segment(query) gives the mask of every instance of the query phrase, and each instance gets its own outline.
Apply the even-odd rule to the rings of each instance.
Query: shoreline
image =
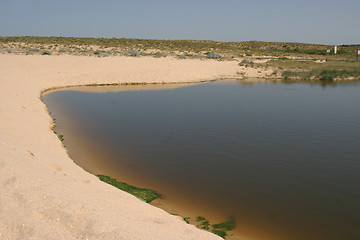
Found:
[[[144,188],[143,186],[146,181],[144,178],[138,178],[134,181],[134,175],[129,170],[125,170],[126,173],[122,172],[116,173],[108,171],[109,165],[103,169],[101,165],[108,165],[103,163],[102,163],[100,155],[95,154],[95,157],[87,154],[81,154],[81,151],[72,151],[72,147],[77,146],[75,149],[89,141],[86,137],[80,137],[82,140],[77,137],[79,136],[74,136],[76,140],[72,139],[67,143],[69,136],[71,139],[71,131],[66,133],[63,131],[63,124],[60,124],[62,127],[56,129],[56,122],[55,124],[54,132],[58,134],[64,134],[65,142],[63,142],[64,146],[67,150],[69,155],[74,161],[79,166],[88,172],[99,177],[100,175],[117,181],[123,181],[125,175],[128,177],[126,181],[120,183],[142,190],[156,191],[159,195],[148,203],[151,205],[164,210],[170,214],[178,216],[188,223],[201,228],[198,221],[196,221],[197,217],[204,216],[206,220],[210,220],[211,225],[228,222],[228,218],[226,214],[224,216],[220,217],[211,210],[204,211],[204,209],[199,213],[198,209],[196,209],[188,203],[184,204],[175,203],[168,199],[163,197],[163,194],[168,195],[168,191],[162,192],[161,190],[159,193],[157,188],[153,188],[148,186]],[[125,84],[117,85],[111,84],[107,85],[87,86],[79,86],[59,88],[54,90],[44,91],[42,95],[42,100],[51,111],[51,117],[54,113],[54,119],[64,119],[59,117],[64,113],[57,114],[56,107],[53,106],[53,101],[46,100],[46,95],[59,91],[72,91],[100,93],[139,91],[160,91],[197,85],[206,82],[220,81],[218,80],[212,80],[208,81],[203,81],[196,83],[154,83]],[[225,239],[238,239],[233,236],[236,230],[233,229],[225,231],[229,234]],[[108,184],[115,186],[111,180]],[[92,143],[87,147],[91,148]],[[72,121],[70,120],[65,120],[65,122]],[[71,153],[74,153],[73,158]],[[123,170],[124,172],[124,166],[122,166]]]
[[[46,106],[41,102],[41,95],[45,90],[56,87],[93,84],[111,84],[145,82],[167,83],[184,82],[197,82],[235,76],[238,67],[236,62],[189,60],[142,58],[132,59],[127,57],[101,58],[70,56],[42,56],[0,55],[0,70],[2,87],[0,91],[0,111],[2,116],[0,120],[0,167],[1,175],[0,179],[2,195],[0,197],[0,235],[5,238],[49,238],[114,239],[222,239],[215,235],[198,229],[194,226],[187,224],[180,218],[169,214],[107,184],[101,181],[75,164],[51,129],[52,121],[46,110]]]

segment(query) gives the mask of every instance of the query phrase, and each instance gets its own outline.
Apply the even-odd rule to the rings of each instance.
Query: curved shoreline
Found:
[[[93,239],[222,239],[217,236],[187,224],[180,217],[173,216],[160,209],[147,204],[130,195],[100,181],[94,176],[86,172],[72,161],[58,139],[51,130],[52,120],[40,98],[44,90],[56,87],[93,84],[133,84],[137,82],[152,83],[197,82],[221,78],[236,76],[237,62],[228,62],[193,60],[178,60],[170,58],[161,59],[149,58],[129,58],[125,57],[99,58],[71,56],[40,56],[0,55],[0,72],[2,87],[0,91],[0,190],[0,236],[6,239],[20,238],[45,239],[43,238]]]

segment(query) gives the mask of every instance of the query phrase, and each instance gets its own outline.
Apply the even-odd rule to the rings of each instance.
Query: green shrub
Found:
[[[135,56],[139,56],[141,54],[137,51],[129,51],[127,54],[127,55],[137,57]]]
[[[50,51],[46,50],[41,53],[43,55],[50,55],[53,53]]]
[[[207,58],[214,59],[219,59],[222,57],[218,54],[213,52],[209,52],[206,56]]]

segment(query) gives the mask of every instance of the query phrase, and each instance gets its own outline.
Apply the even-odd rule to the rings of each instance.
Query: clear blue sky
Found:
[[[328,0],[301,0],[297,1],[289,0],[255,0],[251,1],[231,0],[108,0],[0,0],[0,36],[63,36],[86,37],[113,37],[159,39],[189,39],[227,41],[245,41],[250,40],[311,43],[338,44],[360,43],[360,0],[344,0],[340,1]]]

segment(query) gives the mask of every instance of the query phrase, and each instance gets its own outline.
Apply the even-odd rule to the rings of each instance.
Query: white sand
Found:
[[[211,60],[178,60],[170,58],[157,59],[149,57],[134,58],[126,57],[114,57],[104,58],[69,56],[29,56],[0,54],[0,224],[0,239],[169,239],[222,239],[214,235],[187,224],[178,217],[169,214],[162,210],[145,203],[130,195],[102,182],[73,163],[55,134],[51,131],[52,121],[40,99],[41,91],[53,87],[100,83],[150,82],[192,82],[236,75],[238,69],[237,62],[222,62]]]

